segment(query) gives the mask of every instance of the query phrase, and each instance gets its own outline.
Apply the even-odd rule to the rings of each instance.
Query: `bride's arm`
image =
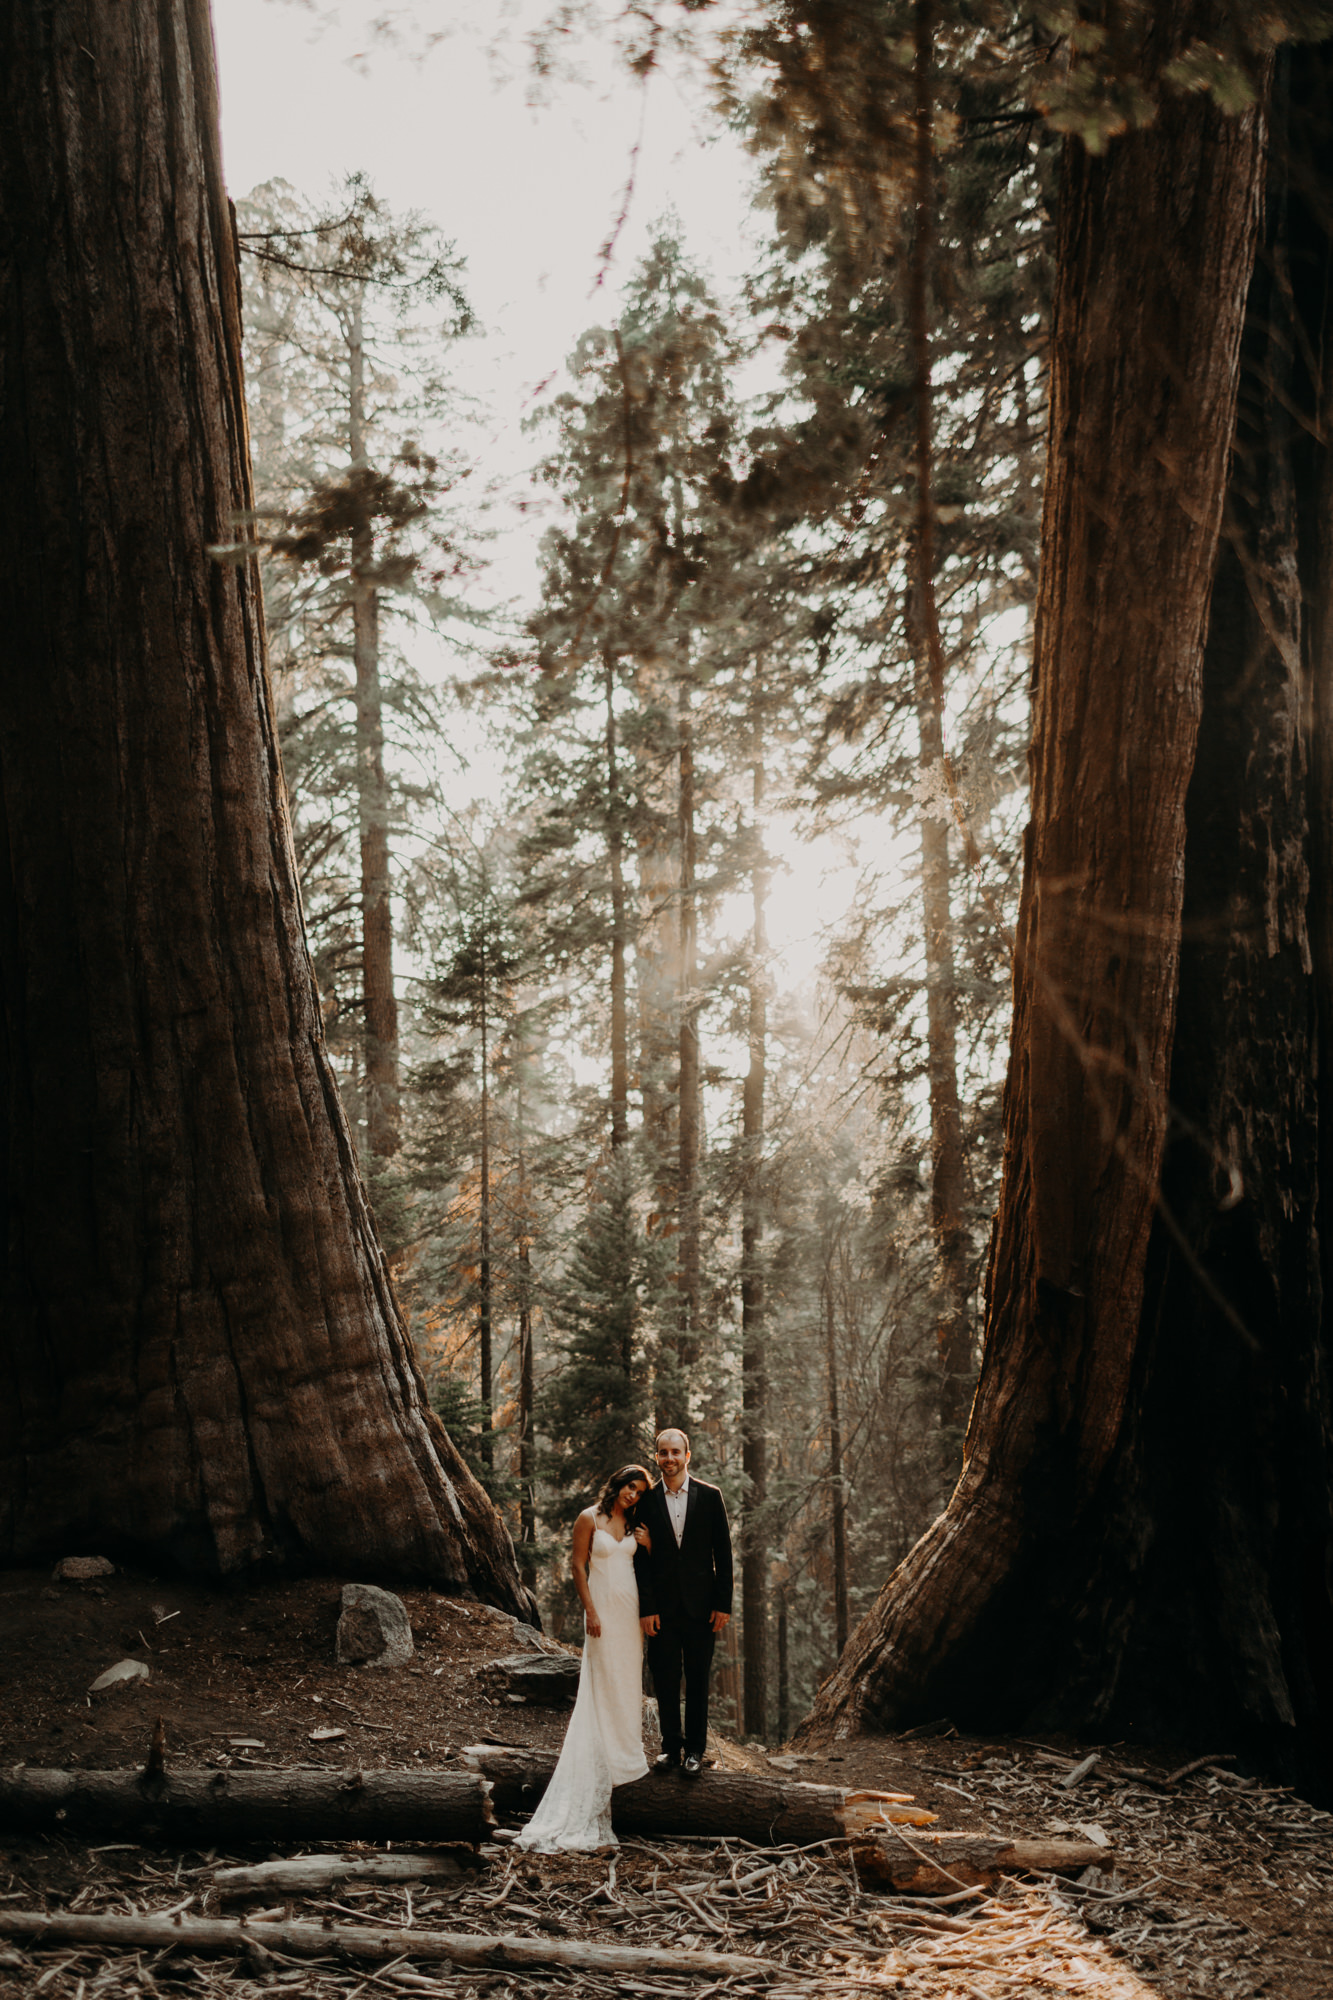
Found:
[[[593,1604],[589,1588],[587,1571],[595,1523],[594,1510],[590,1508],[580,1513],[575,1522],[572,1540],[571,1572],[574,1585],[584,1611],[586,1635],[596,1639],[601,1637],[601,1623]]]

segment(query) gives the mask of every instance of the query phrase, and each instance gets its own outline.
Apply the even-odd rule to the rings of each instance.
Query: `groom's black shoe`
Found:
[[[687,1779],[696,1779],[701,1775],[702,1767],[702,1761],[699,1756],[692,1753],[685,1756],[682,1766],[682,1775]]]
[[[681,1753],[677,1751],[664,1751],[655,1758],[652,1769],[654,1775],[665,1775],[681,1769]]]

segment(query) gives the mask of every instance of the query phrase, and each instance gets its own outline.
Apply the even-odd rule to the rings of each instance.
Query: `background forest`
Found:
[[[752,174],[746,262],[697,254],[698,220],[633,221],[642,147],[631,138],[577,320],[564,319],[528,408],[526,476],[508,514],[467,367],[497,310],[476,175],[428,217],[352,172],[319,189],[265,171],[229,200],[207,0],[85,9],[81,30],[33,0],[3,16],[12,118],[0,121],[5,363],[0,372],[0,619],[15,662],[0,739],[5,1271],[0,1327],[0,1549],[26,1563],[94,1542],[120,1559],[224,1578],[271,1568],[427,1582],[561,1620],[555,1552],[593,1479],[667,1417],[688,1426],[740,1523],[743,1609],[727,1693],[750,1734],[799,1722],[800,1742],[929,1725],[1231,1746],[1260,1770],[1327,1789],[1333,1740],[1333,1098],[1333,183],[1333,19],[1320,0],[1060,0],[767,0],[751,12],[671,0],[544,11],[510,51],[550,91],[586,48],[635,81],[694,74],[714,107],[720,212]],[[510,589],[503,554],[526,536],[533,581]],[[331,108],[285,75],[293,123]]]
[[[943,1506],[956,1478],[976,1373],[980,1263],[997,1194],[1011,929],[1025,799],[1028,628],[1035,587],[1045,418],[1051,138],[1021,100],[1034,33],[1017,23],[956,42],[929,231],[905,201],[868,225],[852,175],[793,173],[791,140],[755,86],[762,50],[734,48],[722,73],[728,113],[750,147],[761,246],[742,282],[721,290],[671,215],[552,377],[531,417],[528,510],[540,528],[539,595],[495,607],[475,417],[452,378],[460,342],[481,340],[447,218],[393,211],[357,174],[320,196],[272,181],[239,201],[247,381],[270,662],[308,932],[331,1050],[386,1248],[436,1410],[513,1528],[523,1574],[558,1632],[574,1602],[563,1572],[569,1522],[613,1462],[649,1458],[655,1426],[685,1424],[700,1472],[722,1484],[740,1534],[743,1603],[720,1684],[735,1728],[786,1737],[889,1571]],[[804,899],[805,951],[770,949],[769,910]],[[921,370],[928,385],[931,507],[921,508]],[[875,60],[893,66],[902,22],[878,9]]]

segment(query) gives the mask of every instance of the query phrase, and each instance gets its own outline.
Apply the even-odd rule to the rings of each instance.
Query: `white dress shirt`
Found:
[[[663,1484],[663,1498],[678,1547],[682,1544],[686,1516],[689,1476],[687,1471],[678,1489],[674,1493]]]

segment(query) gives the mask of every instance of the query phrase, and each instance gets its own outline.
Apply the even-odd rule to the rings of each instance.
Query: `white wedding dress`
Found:
[[[646,1776],[648,1768],[642,1745],[642,1637],[633,1561],[635,1544],[631,1534],[618,1541],[608,1530],[595,1528],[590,1549],[589,1591],[602,1628],[600,1639],[585,1636],[577,1698],[554,1774],[530,1822],[519,1835],[516,1845],[538,1851],[589,1849],[618,1844],[611,1828],[611,1787]]]

